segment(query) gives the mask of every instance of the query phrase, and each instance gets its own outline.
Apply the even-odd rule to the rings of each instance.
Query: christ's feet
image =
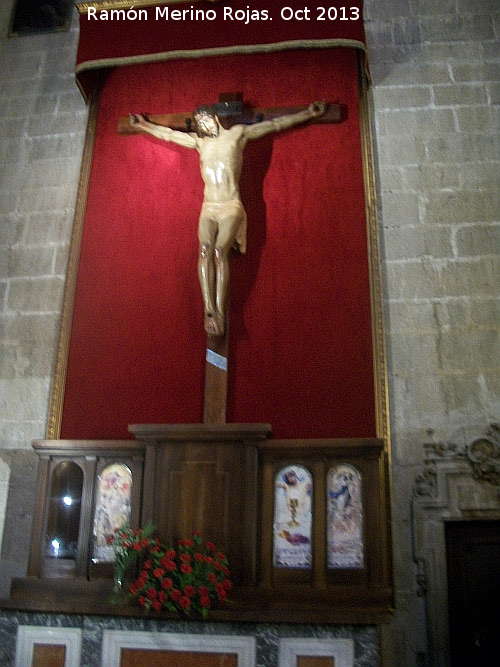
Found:
[[[204,320],[205,331],[211,336],[220,336],[224,334],[224,319],[219,313],[206,312]]]

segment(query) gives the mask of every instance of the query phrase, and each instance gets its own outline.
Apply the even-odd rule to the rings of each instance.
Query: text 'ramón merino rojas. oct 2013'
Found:
[[[121,9],[99,10],[94,7],[88,7],[87,20],[114,21],[146,21],[150,18],[162,21],[183,21],[187,22],[208,21],[215,21],[219,16],[225,21],[235,21],[245,25],[255,21],[271,21],[275,19],[285,21],[357,21],[360,17],[360,9],[355,6],[322,6],[294,8],[285,5],[271,10],[263,9],[254,9],[248,4],[245,9],[235,9],[228,6],[220,7],[222,13],[218,14],[215,9],[197,8],[191,6],[181,9],[167,6],[155,6],[155,13],[150,15],[145,9],[136,9],[132,6],[128,9]]]

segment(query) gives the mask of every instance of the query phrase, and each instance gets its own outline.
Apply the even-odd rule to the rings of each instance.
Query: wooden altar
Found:
[[[7,609],[109,614],[133,616],[145,613],[133,605],[110,606],[108,599],[111,587],[111,564],[93,563],[92,552],[97,476],[109,462],[125,463],[133,472],[131,523],[136,528],[152,519],[162,540],[173,543],[197,530],[228,554],[234,589],[230,607],[213,611],[213,617],[222,620],[301,623],[380,623],[390,613],[392,600],[386,466],[383,442],[374,438],[352,439],[268,440],[272,428],[267,424],[131,425],[136,441],[36,441],[33,445],[40,458],[36,509],[28,578],[14,581],[10,600],[2,604]],[[279,568],[273,561],[274,480],[278,471],[290,463],[303,466],[311,472],[314,488],[312,507],[312,564],[309,569]],[[326,554],[327,514],[326,471],[338,464],[349,464],[359,471],[363,484],[363,536],[364,562],[360,568],[329,569]],[[47,556],[51,505],[54,501],[53,480],[59,465],[73,462],[83,471],[83,488],[76,557],[59,559]]]

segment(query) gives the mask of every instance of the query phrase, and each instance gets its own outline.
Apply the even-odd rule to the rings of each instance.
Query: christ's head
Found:
[[[198,107],[193,114],[197,135],[202,138],[207,137],[215,138],[219,135],[220,127],[219,121],[217,115],[208,107]]]
[[[296,474],[295,471],[291,470],[284,474],[285,482],[288,486],[294,486],[298,484],[298,479]]]

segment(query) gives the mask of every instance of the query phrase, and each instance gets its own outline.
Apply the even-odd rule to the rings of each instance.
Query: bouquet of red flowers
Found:
[[[160,541],[153,539],[154,525],[149,521],[144,528],[139,530],[132,529],[127,523],[115,530],[113,534],[108,536],[107,543],[113,547],[115,557],[114,568],[114,592],[118,593],[121,588],[125,572],[130,565],[135,562],[139,554],[145,550],[154,546]]]
[[[226,602],[228,593],[232,588],[226,555],[216,550],[215,544],[204,540],[200,534],[195,532],[192,538],[178,541],[176,549],[166,547],[158,542],[149,548],[147,557],[136,581],[130,585],[129,591],[133,598],[145,609],[175,611],[185,614],[197,613],[206,618],[214,602]]]

